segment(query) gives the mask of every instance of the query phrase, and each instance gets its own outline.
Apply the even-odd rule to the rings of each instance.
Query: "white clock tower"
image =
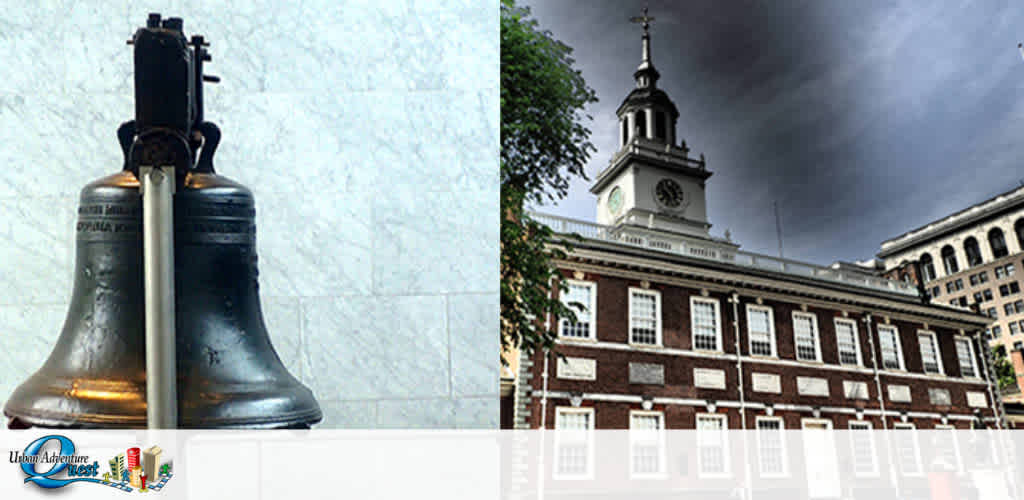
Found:
[[[618,108],[620,149],[614,154],[606,168],[598,174],[591,191],[598,196],[597,219],[599,224],[615,227],[617,232],[671,235],[676,239],[699,240],[703,243],[713,242],[734,248],[739,247],[723,238],[712,237],[706,211],[705,184],[712,173],[707,170],[703,155],[698,159],[690,158],[685,141],[676,144],[676,126],[679,115],[677,108],[664,91],[656,87],[659,74],[652,63],[649,28],[651,19],[645,8],[643,17],[634,17],[631,21],[643,23],[642,60],[634,75],[636,86]]]

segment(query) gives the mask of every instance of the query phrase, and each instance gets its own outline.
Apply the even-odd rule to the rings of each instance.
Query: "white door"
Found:
[[[840,498],[840,478],[835,440],[832,431],[832,421],[824,419],[809,419],[802,419],[803,438],[807,476],[808,494],[809,498]]]

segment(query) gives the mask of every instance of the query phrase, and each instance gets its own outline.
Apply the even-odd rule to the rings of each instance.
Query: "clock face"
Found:
[[[618,187],[614,187],[609,196],[607,204],[609,211],[613,214],[617,214],[620,210],[622,208],[623,198],[622,190]]]
[[[671,179],[662,179],[655,185],[655,196],[658,203],[663,206],[670,209],[677,209],[682,205],[683,199],[683,191],[680,185],[675,181]]]

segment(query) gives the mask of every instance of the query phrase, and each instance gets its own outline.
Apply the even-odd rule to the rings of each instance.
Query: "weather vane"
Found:
[[[645,34],[647,34],[649,29],[650,23],[656,18],[648,16],[648,9],[646,5],[643,10],[643,16],[635,16],[630,18],[630,22],[637,23],[641,23],[644,30]]]

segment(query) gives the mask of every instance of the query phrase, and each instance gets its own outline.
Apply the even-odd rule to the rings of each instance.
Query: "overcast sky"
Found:
[[[618,147],[615,110],[634,85],[632,74],[640,61],[640,27],[627,21],[649,3],[652,26],[652,59],[661,76],[660,83],[681,111],[676,135],[686,140],[693,156],[705,152],[712,175],[706,191],[712,234],[720,235],[728,228],[743,250],[778,254],[772,203],[778,200],[786,257],[823,264],[873,257],[882,241],[1017,186],[1024,177],[1024,63],[1016,45],[1024,36],[1024,7],[994,0],[906,2],[865,0],[743,1],[520,0],[547,31],[574,49],[576,64],[601,101],[590,107],[592,140],[598,149],[586,171],[592,180]],[[595,197],[587,191],[591,181],[579,180],[559,205],[542,207],[541,211],[594,221]]]

